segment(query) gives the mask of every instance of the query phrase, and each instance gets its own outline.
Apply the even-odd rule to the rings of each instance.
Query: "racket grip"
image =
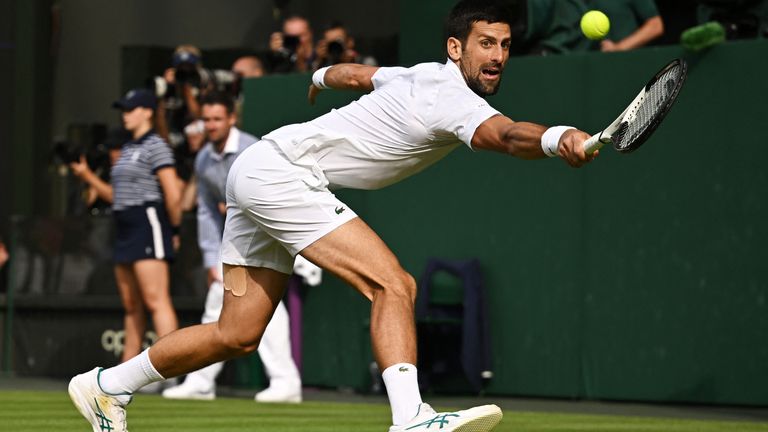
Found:
[[[601,133],[597,133],[585,141],[583,143],[583,147],[585,152],[590,155],[594,153],[594,152],[602,147],[606,143],[599,139]]]

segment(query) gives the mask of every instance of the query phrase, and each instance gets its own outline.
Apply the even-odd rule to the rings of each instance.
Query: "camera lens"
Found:
[[[337,58],[343,54],[344,50],[344,46],[343,41],[339,40],[335,40],[328,43],[328,52],[330,56]]]
[[[296,51],[299,45],[300,40],[298,36],[288,35],[284,35],[283,38],[283,47],[287,50],[293,53],[294,52]]]

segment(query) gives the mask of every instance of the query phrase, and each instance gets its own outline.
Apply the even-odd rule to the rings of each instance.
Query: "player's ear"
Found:
[[[447,41],[447,50],[448,56],[452,61],[457,61],[461,58],[462,52],[462,45],[461,41],[453,37],[449,37]]]

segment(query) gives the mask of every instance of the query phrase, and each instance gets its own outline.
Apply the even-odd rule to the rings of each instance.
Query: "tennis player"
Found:
[[[483,97],[496,93],[508,58],[511,39],[509,12],[500,4],[465,0],[455,6],[448,18],[447,62],[419,64],[410,68],[340,64],[315,72],[308,96],[312,102],[323,89],[351,89],[371,92],[346,106],[305,123],[285,126],[264,136],[260,142],[247,148],[233,164],[227,182],[227,215],[222,250],[225,296],[220,322],[184,328],[170,334],[132,360],[107,370],[97,368],[73,378],[69,387],[71,398],[95,431],[125,431],[125,407],[136,388],[256,350],[268,321],[283,295],[296,254],[339,276],[371,301],[371,337],[375,358],[382,372],[392,410],[392,431],[489,431],[502,419],[501,409],[492,404],[455,412],[437,413],[421,399],[417,383],[414,308],[416,283],[381,239],[351,209],[330,191],[336,188],[378,189],[393,184],[428,167],[464,143],[474,150],[491,150],[526,159],[558,157],[577,167],[594,159],[583,152],[582,143],[589,135],[573,128],[558,126],[550,128],[531,123],[515,122],[490,107]]]

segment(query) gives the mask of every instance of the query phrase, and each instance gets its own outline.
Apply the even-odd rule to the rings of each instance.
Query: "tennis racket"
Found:
[[[649,81],[632,102],[617,119],[601,132],[595,134],[582,144],[586,153],[591,154],[606,144],[612,144],[615,150],[621,153],[629,153],[637,149],[652,135],[669,111],[676,99],[687,75],[687,64],[681,59],[675,59],[662,69]]]

